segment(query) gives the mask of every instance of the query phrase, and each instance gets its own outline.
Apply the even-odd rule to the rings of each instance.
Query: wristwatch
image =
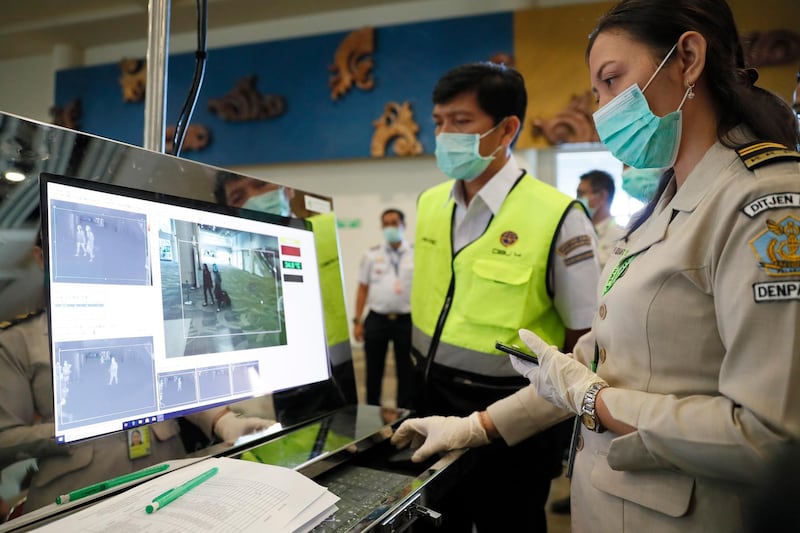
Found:
[[[608,386],[605,382],[596,382],[590,386],[584,396],[580,415],[583,425],[589,430],[600,433],[605,431],[597,416],[595,405],[596,401],[596,397],[600,390]]]

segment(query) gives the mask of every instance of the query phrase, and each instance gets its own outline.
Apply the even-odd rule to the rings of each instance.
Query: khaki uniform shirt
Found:
[[[778,162],[748,171],[736,153],[718,143],[711,148],[677,192],[671,182],[648,221],[614,252],[602,275],[593,329],[578,342],[575,357],[589,365],[596,339],[600,349],[599,375],[612,386],[601,394],[613,417],[638,429],[627,436],[583,430],[572,482],[572,532],[743,531],[748,492],[770,453],[776,452],[789,437],[800,437],[800,411],[796,408],[800,385],[800,249],[797,242],[800,225],[800,165],[795,161]],[[506,441],[512,444],[552,422],[560,414],[528,388],[489,407],[489,413]],[[616,266],[633,255],[626,271],[615,283],[606,283]]]

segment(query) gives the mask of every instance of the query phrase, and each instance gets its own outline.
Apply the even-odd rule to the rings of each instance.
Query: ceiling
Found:
[[[148,25],[148,0],[31,0],[17,1],[5,0],[0,19],[0,60],[4,60],[51,53],[55,45],[64,44],[83,49],[146,38]],[[208,0],[209,30],[248,23],[321,13],[330,11],[396,3],[404,0]],[[170,33],[194,32],[197,24],[197,0],[164,0],[161,5],[170,5]]]
[[[67,45],[79,50],[146,38],[148,26],[148,0],[4,0],[0,21],[0,60],[4,60],[51,54],[55,45]],[[394,4],[415,3],[436,4],[445,0],[208,0],[208,31],[239,25],[351,9],[373,7]],[[161,0],[157,5],[170,5],[169,29],[172,35],[196,31],[198,0]],[[498,4],[528,7],[591,3],[604,0],[507,0]],[[463,0],[466,10],[474,12],[482,4],[473,0]],[[449,0],[445,5],[452,6],[453,2]]]

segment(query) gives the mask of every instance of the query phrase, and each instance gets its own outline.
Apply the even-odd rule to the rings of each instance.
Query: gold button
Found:
[[[606,349],[604,348],[600,348],[599,353],[599,361],[601,364],[605,363],[606,359]]]
[[[599,309],[599,315],[601,319],[605,319],[607,314],[607,309],[605,304],[601,304],[600,308]]]
[[[581,451],[582,450],[584,445],[583,436],[581,435],[579,435],[577,440],[576,449],[577,451]]]

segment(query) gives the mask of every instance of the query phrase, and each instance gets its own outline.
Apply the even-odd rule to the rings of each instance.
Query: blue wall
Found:
[[[354,86],[337,101],[332,100],[328,81],[335,51],[347,32],[209,50],[205,79],[192,120],[192,124],[204,124],[211,132],[211,143],[205,150],[197,152],[183,150],[181,156],[217,166],[359,158],[370,157],[370,143],[374,129],[372,123],[381,116],[386,103],[410,101],[425,153],[434,151],[431,93],[438,78],[447,70],[461,63],[486,60],[499,51],[513,54],[513,13],[492,15],[375,28],[374,77],[376,86],[369,92]],[[62,107],[77,98],[84,106],[79,128],[86,132],[141,146],[144,125],[144,102],[123,103],[119,78],[121,74],[117,63],[58,71],[56,78],[55,105]],[[278,118],[249,122],[227,122],[207,110],[208,100],[228,93],[238,80],[255,73],[259,93],[280,94],[286,99],[286,112]],[[194,70],[194,52],[170,56],[168,68],[167,124],[175,124],[189,89]]]

